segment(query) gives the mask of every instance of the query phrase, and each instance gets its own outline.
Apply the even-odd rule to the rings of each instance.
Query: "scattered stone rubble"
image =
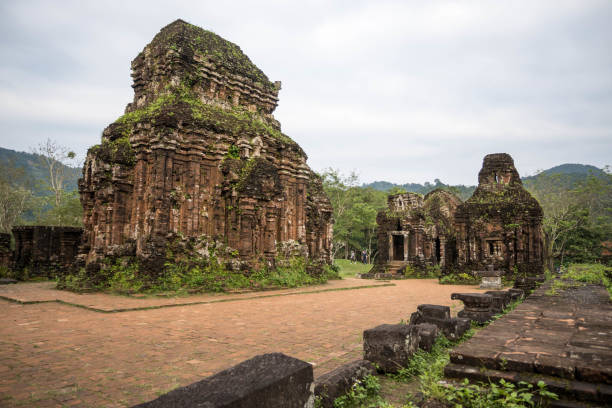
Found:
[[[464,203],[452,193],[438,189],[423,197],[414,193],[396,194],[388,197],[388,207],[377,215],[379,252],[371,272],[362,277],[373,277],[386,273],[398,275],[409,265],[420,267],[439,265],[445,273],[482,270],[490,266],[506,273],[517,272],[530,277],[543,272],[543,255],[542,210],[539,204],[523,187],[511,156],[504,153],[486,155],[479,176],[479,184],[473,195]]]
[[[281,246],[291,242],[312,262],[322,264],[331,263],[332,209],[322,187],[321,179],[306,165],[307,156],[297,144],[282,132],[272,113],[277,106],[280,82],[271,82],[236,45],[210,32],[178,19],[162,29],[132,62],[134,101],[127,106],[125,114],[103,131],[102,143],[89,149],[78,189],[83,203],[85,232],[81,258],[89,273],[95,274],[102,258],[118,254],[138,258],[142,272],[158,273],[165,261],[168,242],[203,237],[212,242],[220,242],[237,252],[238,268],[247,269],[254,266],[273,263]]]

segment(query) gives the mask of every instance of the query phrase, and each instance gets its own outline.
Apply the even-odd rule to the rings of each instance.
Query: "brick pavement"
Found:
[[[0,406],[45,407],[60,406],[123,407],[149,400],[175,387],[189,384],[258,354],[277,351],[313,363],[317,376],[346,362],[360,357],[362,350],[361,338],[363,330],[382,323],[393,323],[408,319],[419,303],[435,303],[460,308],[460,302],[449,300],[452,292],[473,291],[475,287],[440,285],[434,280],[394,281],[395,286],[388,286],[312,293],[313,287],[275,292],[288,296],[253,297],[261,294],[232,295],[228,298],[213,295],[179,298],[182,303],[196,299],[216,302],[114,313],[102,313],[59,303],[19,304],[0,299],[2,322],[0,330]],[[111,310],[127,301],[146,306],[162,301],[168,304],[178,300],[153,298],[137,299],[106,295],[74,295],[61,293],[54,296],[83,296],[80,302]],[[0,295],[7,296],[6,291],[18,291],[22,301],[43,299],[51,289],[47,286],[38,284],[22,284],[0,290]],[[339,283],[335,281],[320,289],[362,286],[374,282],[346,278]]]

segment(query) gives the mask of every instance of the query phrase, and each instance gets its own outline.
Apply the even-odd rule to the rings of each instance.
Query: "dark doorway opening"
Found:
[[[441,259],[441,246],[439,237],[436,237],[435,242],[435,253],[436,263],[439,264]]]
[[[393,235],[393,260],[403,261],[404,259],[404,236],[402,235]]]

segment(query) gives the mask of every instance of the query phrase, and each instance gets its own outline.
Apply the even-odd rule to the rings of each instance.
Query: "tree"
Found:
[[[565,174],[551,174],[539,173],[526,186],[538,201],[544,210],[543,227],[545,235],[545,246],[549,269],[552,270],[555,261],[562,263],[568,261],[583,261],[596,259],[600,256],[602,240],[611,239],[612,229],[612,178],[607,170],[603,176],[591,174],[579,182]]]
[[[2,163],[0,166],[0,232],[10,233],[13,226],[16,224],[31,202],[32,194],[31,188],[27,188],[28,184],[25,174],[22,168],[18,168],[12,163]]]
[[[359,250],[367,247],[371,256],[374,250],[377,224],[376,217],[378,210],[385,207],[386,201],[386,193],[370,188],[358,187],[359,180],[355,172],[345,176],[333,169],[327,169],[322,175],[324,188],[334,209],[334,257],[336,257],[339,251],[344,249],[344,257],[348,258],[350,247]]]
[[[68,173],[79,169],[68,165],[76,165],[76,154],[65,147],[48,138],[45,142],[39,144],[37,148],[32,149],[39,159],[41,167],[46,170],[47,178],[46,183],[51,195],[33,198],[35,202],[33,206],[35,214],[35,223],[42,225],[59,225],[82,226],[82,208],[77,192],[68,192],[65,188],[66,181],[73,175]]]
[[[67,166],[75,161],[76,154],[67,148],[48,138],[45,142],[39,143],[38,147],[32,149],[32,153],[37,155],[41,164],[48,172],[48,178],[47,180],[49,189],[53,192],[56,206],[60,206],[64,196]]]

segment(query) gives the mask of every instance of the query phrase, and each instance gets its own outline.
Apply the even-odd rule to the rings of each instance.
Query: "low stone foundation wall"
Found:
[[[12,267],[16,270],[23,270],[27,268],[29,277],[35,276],[52,277],[62,270],[71,266],[77,254],[83,232],[83,228],[56,226],[18,226],[11,229],[15,240],[15,249],[13,254]]]
[[[451,351],[451,362],[445,369],[445,376],[486,382],[504,380],[516,383],[522,381],[534,384],[541,380],[547,385],[547,389],[559,395],[562,400],[576,400],[605,407],[612,399],[612,305],[605,287],[576,283],[554,295],[548,293],[551,283],[547,282],[511,312],[497,320]],[[583,406],[579,405],[558,405],[563,406]]]

